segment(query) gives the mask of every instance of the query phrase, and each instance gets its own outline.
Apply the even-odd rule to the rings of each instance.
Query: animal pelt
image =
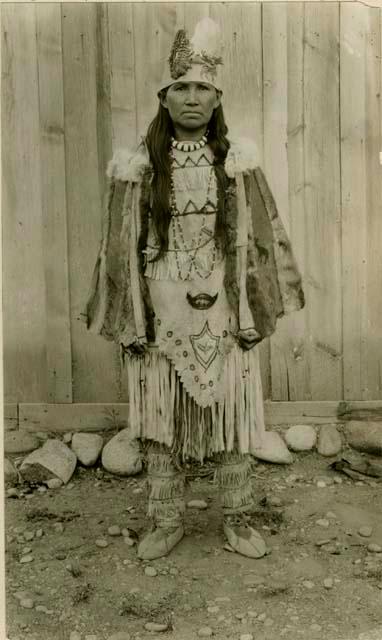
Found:
[[[137,326],[136,299],[132,294],[133,283],[131,276],[132,257],[136,259],[139,271],[139,288],[144,320],[143,330],[148,341],[153,340],[153,310],[143,272],[143,262],[141,253],[147,234],[148,205],[150,184],[150,165],[145,147],[142,143],[135,154],[125,150],[116,152],[108,168],[109,183],[103,225],[103,236],[93,275],[91,288],[82,318],[86,321],[88,329],[120,344],[129,345],[137,336],[142,337],[142,326]],[[301,279],[289,240],[277,210],[275,202],[264,175],[259,166],[255,144],[246,143],[232,143],[226,159],[225,168],[229,181],[225,193],[217,196],[223,197],[226,213],[228,242],[224,283],[230,305],[238,317],[240,290],[240,278],[237,255],[238,203],[237,192],[237,174],[243,175],[248,223],[246,290],[249,306],[260,341],[275,331],[278,318],[305,305]],[[136,238],[132,236],[132,227],[138,230]]]

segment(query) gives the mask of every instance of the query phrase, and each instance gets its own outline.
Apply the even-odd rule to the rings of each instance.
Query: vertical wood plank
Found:
[[[1,6],[2,28],[2,142],[3,176],[2,210],[3,216],[3,278],[5,284],[3,294],[4,402],[35,401],[47,400],[46,375],[45,294],[43,256],[43,227],[40,170],[39,109],[38,90],[35,5],[11,4]]]
[[[222,71],[223,77],[223,104],[231,137],[248,137],[257,143],[259,154],[259,165],[263,159],[263,87],[262,64],[262,7],[260,3],[211,3],[210,8],[211,17],[220,25],[222,31],[224,46],[223,56],[224,64]]]
[[[112,401],[118,399],[117,369],[115,365],[115,346],[102,338],[87,333],[85,326],[77,320],[85,302],[101,236],[102,192],[98,141],[97,121],[97,14],[95,4],[66,3],[61,5],[62,13],[64,79],[66,174],[69,240],[69,269],[73,366],[73,398],[75,402]]]
[[[382,398],[382,288],[381,284],[382,262],[381,242],[382,236],[382,166],[380,162],[379,155],[382,150],[382,132],[380,127],[382,92],[381,73],[382,56],[380,22],[381,9],[367,7],[368,22],[366,36],[366,67],[368,71],[366,91],[366,177],[368,246],[367,279],[367,299],[368,319],[366,336],[367,340],[367,349],[364,360],[365,368],[362,399],[371,400]]]
[[[340,168],[339,131],[339,3],[305,3],[304,69],[304,105],[306,126],[304,140],[305,168],[306,240],[306,276],[307,316],[309,320],[310,356],[310,386],[313,400],[343,398],[342,360],[341,248]]]
[[[378,249],[382,235],[381,212],[381,169],[379,164],[380,134],[379,113],[380,107],[380,36],[379,11],[362,5],[353,4],[341,6],[341,104],[343,235],[343,257],[344,355],[344,383],[345,399],[378,399],[381,395],[382,331],[381,327],[382,297],[378,273],[382,273],[382,260]]]
[[[108,8],[108,19],[110,50],[111,80],[111,101],[112,139],[113,149],[124,147],[134,148],[137,141],[136,80],[135,74],[134,39],[133,30],[133,3],[109,3]]]
[[[43,225],[43,246],[46,306],[46,347],[47,353],[46,370],[49,402],[72,402],[72,385],[71,354],[67,232],[65,181],[65,163],[63,87],[61,32],[61,13],[59,5],[49,4],[36,4],[37,20],[38,72],[40,104],[41,164],[41,178]]]
[[[262,35],[263,77],[264,170],[277,204],[280,215],[289,232],[288,181],[287,137],[287,23],[287,8],[286,3],[263,4]],[[279,322],[276,332],[270,341],[272,400],[289,400],[288,361],[288,324]]]
[[[112,153],[112,132],[111,109],[111,82],[110,78],[111,70],[110,49],[108,19],[108,3],[96,3],[96,70],[97,120],[96,124],[97,128],[97,138],[99,182],[101,194],[104,194],[107,184],[106,169]]]
[[[180,4],[163,2],[154,4],[138,3],[133,5],[134,42],[135,60],[136,90],[137,128],[138,141],[146,132],[148,126],[157,113],[158,105],[157,91],[159,90],[163,72],[169,55],[178,23],[177,12]]]

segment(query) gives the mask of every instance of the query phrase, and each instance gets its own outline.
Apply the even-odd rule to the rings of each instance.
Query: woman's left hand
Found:
[[[260,334],[257,332],[255,328],[250,328],[246,329],[240,329],[237,333],[237,337],[240,347],[244,350],[249,350],[255,346],[259,341],[260,343],[261,338]]]

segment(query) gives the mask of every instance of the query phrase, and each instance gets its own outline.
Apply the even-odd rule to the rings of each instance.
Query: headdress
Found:
[[[179,80],[185,81],[206,82],[210,83],[217,89],[221,89],[221,82],[219,68],[223,63],[221,55],[222,47],[222,42],[220,28],[211,18],[205,17],[196,24],[195,32],[190,40],[184,28],[177,32],[159,89],[164,89]]]

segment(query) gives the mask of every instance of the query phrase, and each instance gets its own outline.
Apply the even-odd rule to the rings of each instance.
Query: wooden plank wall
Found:
[[[115,403],[122,400],[119,360],[114,345],[88,334],[78,318],[85,300],[99,244],[106,164],[114,148],[135,145],[157,110],[156,91],[176,29],[185,26],[190,32],[201,17],[210,14],[221,26],[225,44],[224,108],[232,137],[252,137],[291,238],[303,274],[307,303],[306,310],[282,320],[275,336],[261,346],[264,395],[278,401],[382,400],[382,290],[380,286],[382,222],[381,137],[381,10],[358,3],[142,3],[2,4],[2,96],[4,339],[5,401],[10,404]]]

